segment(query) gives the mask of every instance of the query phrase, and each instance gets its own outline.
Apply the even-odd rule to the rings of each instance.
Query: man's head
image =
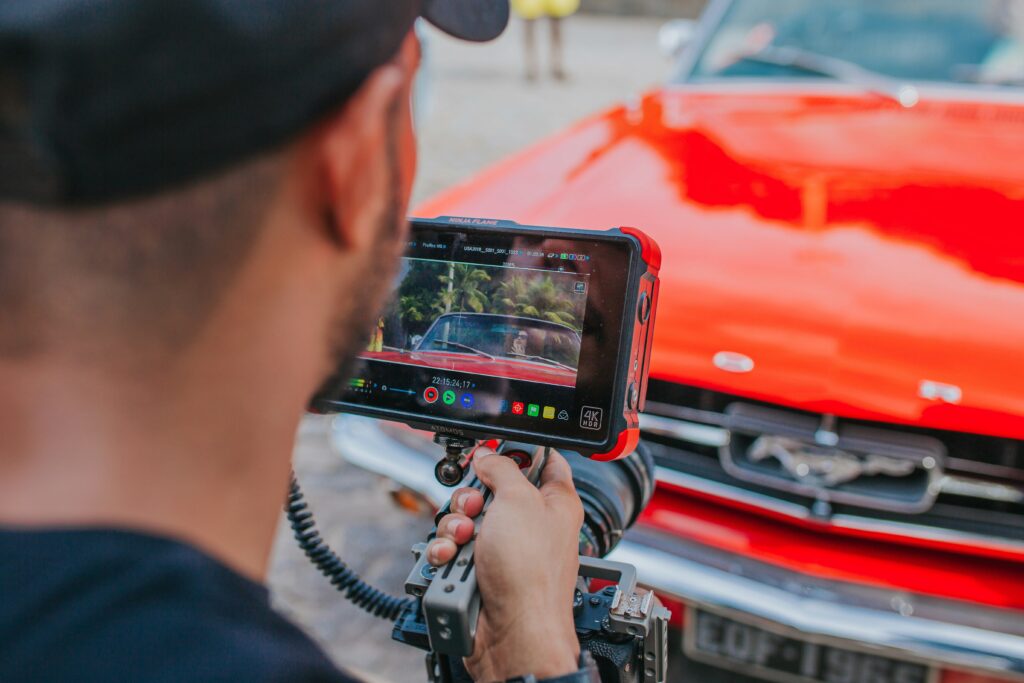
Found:
[[[0,525],[94,525],[139,528],[186,538],[254,577],[262,575],[279,513],[297,422],[318,385],[365,343],[399,254],[415,162],[410,93],[420,54],[412,27],[418,14],[457,36],[483,40],[499,34],[508,18],[507,0],[4,0],[0,10]]]
[[[410,28],[419,12],[453,33],[488,39],[502,20],[501,3],[470,3],[465,0],[380,3],[363,0],[318,2],[179,0],[141,4],[120,0],[60,3],[23,0],[0,8],[0,142],[6,158],[0,167],[0,364],[55,358],[130,368],[163,367],[225,324],[263,307],[288,306],[296,315],[280,315],[293,324],[322,326],[323,349],[306,349],[330,364],[352,355],[369,327],[401,241],[415,163],[409,93],[418,61],[418,46]],[[288,296],[291,281],[306,280],[303,297]],[[303,339],[307,329],[281,330],[281,338]],[[280,288],[253,299],[260,282]]]
[[[418,47],[411,33],[396,57],[372,72],[359,90],[338,109],[315,122],[295,139],[209,175],[147,195],[93,205],[50,207],[10,201],[0,203],[0,317],[8,323],[0,327],[0,359],[12,361],[56,356],[83,362],[125,364],[136,372],[147,365],[163,363],[184,351],[202,334],[245,267],[262,268],[261,277],[287,277],[287,273],[253,258],[262,242],[275,242],[275,256],[283,257],[300,248],[314,262],[302,269],[301,277],[313,277],[319,264],[322,288],[308,291],[310,303],[331,298],[337,307],[330,315],[330,355],[336,359],[355,349],[353,337],[364,333],[401,237],[415,160],[408,92],[418,63]]]

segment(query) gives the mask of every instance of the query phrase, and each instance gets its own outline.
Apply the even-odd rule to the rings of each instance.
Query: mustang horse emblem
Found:
[[[795,439],[777,436],[761,436],[748,448],[747,456],[751,462],[760,462],[774,457],[786,471],[799,482],[822,488],[832,488],[865,476],[884,475],[895,477],[910,476],[915,470],[917,465],[914,461],[873,454],[858,455],[837,449],[817,446]]]

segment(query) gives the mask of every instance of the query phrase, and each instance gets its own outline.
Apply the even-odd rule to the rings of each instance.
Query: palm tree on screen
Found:
[[[489,298],[482,287],[491,280],[491,276],[486,270],[466,264],[451,263],[447,274],[438,276],[444,288],[440,291],[436,307],[443,313],[471,311],[479,313],[484,312],[489,303]]]
[[[507,314],[536,318],[572,327],[578,331],[579,327],[576,311],[576,303],[557,287],[551,276],[531,277],[520,275],[513,275],[500,284],[496,294],[500,308]]]

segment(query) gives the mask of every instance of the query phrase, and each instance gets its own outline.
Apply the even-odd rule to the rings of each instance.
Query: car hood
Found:
[[[1024,439],[1024,104],[940,99],[925,93],[918,105],[908,109],[881,97],[848,92],[750,92],[682,88],[651,92],[636,105],[603,112],[456,187],[418,208],[418,216],[456,215],[511,219],[522,223],[597,228],[632,224],[652,234],[665,254],[651,376],[819,412]],[[753,370],[737,373],[718,367],[713,359],[723,351],[752,358]]]

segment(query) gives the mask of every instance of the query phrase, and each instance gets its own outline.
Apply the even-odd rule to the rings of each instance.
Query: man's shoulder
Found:
[[[109,530],[0,532],[0,592],[12,598],[0,604],[0,640],[6,655],[0,663],[0,680],[18,680],[277,681],[348,681],[305,634],[271,608],[266,589],[186,544],[146,535]]]

